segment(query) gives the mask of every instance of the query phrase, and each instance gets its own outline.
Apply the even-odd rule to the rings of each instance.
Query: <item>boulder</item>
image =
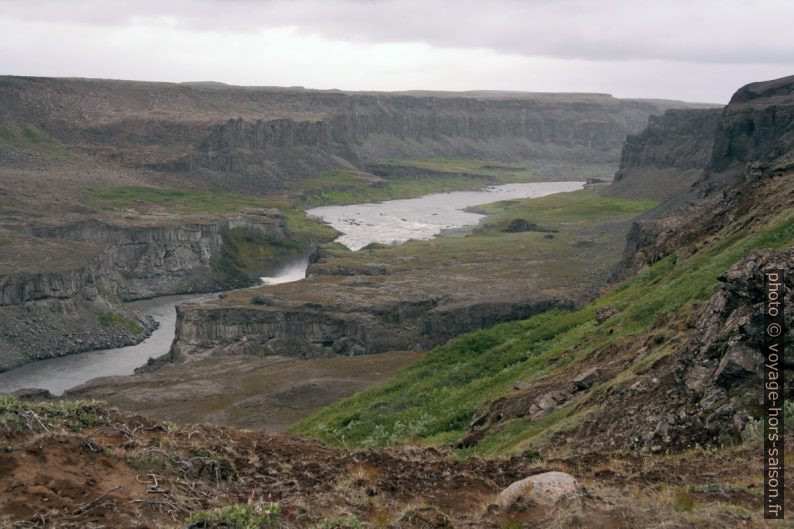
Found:
[[[550,506],[555,504],[565,497],[576,494],[580,487],[578,481],[569,474],[557,471],[552,471],[531,476],[513,483],[506,488],[497,496],[496,503],[500,508],[505,509],[513,505],[520,499],[543,506]]]
[[[590,388],[595,382],[598,378],[600,374],[599,370],[594,367],[583,372],[576,376],[572,381],[577,390],[585,390]]]
[[[715,383],[719,386],[727,389],[732,387],[748,377],[762,375],[763,358],[756,350],[743,343],[737,343],[730,346],[723,357],[715,373]]]

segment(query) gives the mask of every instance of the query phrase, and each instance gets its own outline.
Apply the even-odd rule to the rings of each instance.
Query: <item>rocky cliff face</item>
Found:
[[[523,302],[513,301],[445,304],[441,299],[424,299],[396,301],[372,300],[367,304],[345,303],[334,306],[315,303],[291,303],[272,298],[266,301],[277,306],[247,308],[184,305],[177,308],[177,332],[171,351],[161,360],[171,362],[195,361],[210,355],[290,356],[304,358],[376,354],[391,351],[424,351],[465,332],[489,327],[502,322],[525,318],[552,308],[570,308],[573,302],[563,299],[536,299]]]
[[[784,293],[786,306],[794,304],[794,251],[790,248],[779,251],[768,249],[752,252],[720,276],[714,294],[685,321],[677,324],[679,328],[691,328],[690,338],[669,361],[659,362],[653,374],[660,387],[638,387],[616,396],[615,406],[635,411],[609,418],[598,417],[583,428],[595,436],[605,429],[628,433],[622,444],[655,449],[665,446],[687,447],[695,444],[732,443],[744,436],[761,435],[749,421],[762,413],[762,378],[763,270],[776,267],[785,271]],[[621,273],[625,278],[672,254],[678,260],[688,259],[708,244],[759,231],[770,219],[779,218],[794,208],[791,184],[794,173],[794,76],[773,81],[751,84],[739,90],[722,113],[715,131],[713,153],[702,175],[684,201],[674,198],[657,210],[656,215],[636,222],[629,233]],[[632,417],[648,414],[659,420],[649,429]],[[794,360],[786,354],[786,380],[791,378]],[[794,310],[786,309],[785,320],[789,328],[794,324]],[[647,400],[664,389],[666,396],[663,402]],[[791,337],[787,338],[786,351],[791,349]]]
[[[90,220],[59,226],[31,228],[36,237],[52,239],[63,239],[101,245],[105,248],[103,269],[99,271],[107,288],[125,301],[175,294],[206,292],[239,286],[236,278],[224,277],[213,265],[221,258],[224,244],[223,234],[235,229],[244,230],[263,235],[274,241],[285,241],[288,237],[285,221],[277,210],[232,217],[214,222],[186,224],[171,226],[121,226]]]
[[[693,251],[690,243],[718,230],[743,211],[758,207],[760,200],[747,190],[752,187],[761,188],[766,180],[790,173],[794,164],[794,76],[773,81],[750,84],[737,91],[730,103],[721,113],[714,131],[713,148],[708,163],[689,191],[670,198],[645,218],[636,221],[629,232],[623,260],[617,275],[625,277],[650,264],[673,251]],[[786,202],[767,197],[770,210],[756,212],[759,222],[773,214],[773,209]],[[704,123],[700,130],[711,128],[712,112],[699,111]]]
[[[737,173],[742,171],[745,165],[752,162],[770,165],[778,165],[794,159],[794,75],[776,80],[749,84],[737,91],[724,111],[716,132],[713,152],[709,167],[714,179],[719,181],[718,173]]]
[[[643,131],[628,136],[622,150],[620,167],[615,176],[613,184],[603,191],[607,196],[644,197],[666,199],[685,192],[698,180],[711,159],[716,127],[722,114],[722,109],[672,109],[659,116],[650,116],[648,125]]]
[[[149,169],[175,176],[190,174],[194,184],[209,184],[239,191],[262,193],[284,188],[288,181],[321,174],[324,170],[390,159],[446,157],[509,160],[551,159],[593,163],[617,161],[625,135],[642,129],[649,115],[688,105],[680,102],[616,99],[604,94],[396,93],[352,93],[315,91],[299,89],[252,88],[113,81],[4,77],[0,79],[0,106],[4,111],[4,119],[21,127],[32,123],[74,152],[132,169]]]
[[[109,278],[112,271],[112,258],[99,252],[73,268],[68,266],[60,270],[24,272],[0,276],[0,372],[17,367],[28,362],[91,350],[131,345],[145,339],[156,327],[156,323],[149,318],[125,308],[108,289],[114,286]]]
[[[115,225],[93,220],[58,226],[31,227],[32,237],[20,238],[19,246],[47,246],[45,259],[52,260],[52,252],[62,252],[60,265],[40,263],[0,276],[0,313],[2,320],[0,339],[0,371],[35,360],[90,350],[134,344],[145,338],[154,327],[153,321],[127,309],[119,302],[178,293],[207,292],[250,284],[251,277],[224,260],[226,253],[225,236],[233,230],[243,230],[277,242],[289,237],[282,215],[275,211],[260,211],[211,222],[176,225],[144,226]],[[7,250],[13,252],[15,247],[12,243]]]

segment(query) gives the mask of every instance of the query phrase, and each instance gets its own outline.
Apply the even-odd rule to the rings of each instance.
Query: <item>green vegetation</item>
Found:
[[[327,225],[306,216],[303,209],[284,197],[270,196],[249,196],[223,191],[179,190],[165,188],[138,186],[121,186],[88,190],[83,191],[93,206],[105,210],[133,209],[159,207],[175,213],[216,214],[240,213],[248,209],[278,208],[284,216],[287,226],[297,242],[318,241],[331,241],[337,233]]]
[[[342,516],[340,517],[336,517],[325,520],[319,525],[317,529],[363,529],[363,524],[356,516]]]
[[[192,515],[186,522],[190,527],[220,528],[227,529],[266,529],[279,527],[281,516],[281,511],[278,503],[268,503],[254,507],[238,504],[223,507],[199,512]]]
[[[538,198],[499,202],[484,207],[482,212],[489,214],[474,231],[462,237],[442,237],[427,241],[412,240],[397,246],[388,246],[375,243],[357,252],[326,248],[339,262],[349,266],[382,262],[392,270],[428,268],[435,269],[441,263],[481,262],[491,260],[496,256],[535,258],[551,265],[543,267],[543,273],[549,284],[557,285],[570,280],[571,276],[582,276],[575,269],[581,266],[607,266],[614,261],[614,254],[608,251],[593,253],[587,258],[593,261],[584,262],[575,244],[583,238],[599,237],[599,244],[623,245],[623,239],[594,235],[587,230],[598,221],[626,219],[654,205],[653,201],[603,197],[590,189]],[[542,227],[560,230],[551,238],[546,238],[544,233],[538,232],[507,233],[501,229],[519,215],[532,220]]]
[[[393,166],[395,174],[381,179],[373,179],[371,175],[350,169],[340,169],[329,171],[319,177],[296,182],[291,190],[299,195],[298,200],[310,207],[333,204],[337,205],[416,197],[432,193],[480,189],[487,186],[507,183],[558,180],[583,180],[598,169],[589,168],[578,171],[573,169],[564,176],[554,173],[543,176],[531,168],[520,164],[515,165],[479,160],[449,159],[427,159],[423,160],[397,160],[386,162],[383,166]]]
[[[561,367],[581,360],[611,345],[627,345],[670,314],[691,312],[694,302],[708,298],[720,274],[755,248],[788,248],[794,241],[794,212],[787,211],[773,218],[761,229],[754,232],[725,230],[729,234],[681,263],[671,255],[592,303],[574,312],[549,311],[523,321],[513,322],[462,336],[429,352],[425,358],[404,369],[383,386],[365,391],[327,407],[294,427],[293,432],[318,436],[327,442],[358,446],[375,446],[404,441],[439,444],[458,441],[465,435],[474,412],[491,400],[505,394],[516,380],[531,381],[552,373]],[[460,453],[500,454],[540,446],[554,432],[574,427],[594,411],[577,398],[536,422],[524,418],[507,421],[503,428],[490,432],[474,448],[462,449]],[[589,392],[603,392],[612,384],[640,374],[657,359],[669,353],[663,342],[637,359],[615,379],[593,387]],[[609,306],[619,313],[599,326],[595,323],[597,308]],[[602,209],[583,197],[581,212],[583,221]],[[548,223],[559,213],[552,207],[545,210],[549,216],[526,214],[532,220]]]
[[[761,418],[749,421],[742,434],[744,443],[748,446],[755,448],[762,448],[764,439],[764,422]],[[783,406],[783,421],[785,433],[789,435],[794,434],[794,401],[786,401]]]
[[[420,177],[392,176],[380,185],[354,178],[342,171],[332,171],[320,178],[303,181],[296,185],[295,191],[300,193],[303,202],[309,207],[328,205],[339,205],[418,197],[426,194],[466,190],[476,190],[495,183],[486,177],[437,174],[432,176]]]
[[[110,311],[97,311],[97,317],[99,322],[103,327],[107,327],[118,324],[123,326],[134,332],[140,332],[141,328],[134,322],[117,313]]]
[[[0,433],[15,435],[30,431],[39,432],[61,429],[80,430],[109,422],[104,411],[99,404],[94,402],[79,401],[26,402],[10,395],[0,395]]]
[[[223,245],[221,255],[212,261],[212,271],[216,279],[234,284],[247,284],[249,277],[258,273],[262,262],[284,254],[299,253],[302,245],[294,239],[281,239],[245,228],[235,228],[222,233]]]
[[[34,152],[47,154],[63,160],[68,160],[72,157],[54,137],[34,124],[8,122],[4,124],[0,124],[0,142],[4,143],[16,149],[26,152]]]
[[[658,204],[657,200],[616,198],[604,197],[590,190],[584,190],[569,193],[548,195],[542,198],[504,201],[471,208],[475,212],[488,215],[486,226],[505,227],[511,219],[521,218],[542,226],[552,226],[561,222],[587,224],[601,220],[630,215],[635,215],[650,209]]]
[[[97,311],[98,322],[104,327],[109,327],[115,325],[119,325],[124,327],[134,334],[140,334],[143,330],[139,324],[132,320],[120,314],[110,311]]]

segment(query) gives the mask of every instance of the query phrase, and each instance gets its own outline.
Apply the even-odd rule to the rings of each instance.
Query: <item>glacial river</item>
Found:
[[[584,182],[540,182],[536,183],[519,183],[494,186],[478,191],[467,191],[432,194],[417,198],[341,206],[326,206],[309,209],[307,213],[326,222],[343,234],[336,240],[352,250],[358,250],[371,243],[396,244],[412,239],[431,239],[446,230],[477,224],[483,215],[467,211],[467,207],[511,199],[540,197],[551,194],[578,190],[583,187]]]
[[[394,244],[413,239],[429,239],[439,235],[442,231],[477,224],[483,215],[465,211],[467,207],[511,199],[536,197],[582,189],[583,182],[540,182],[494,186],[483,190],[432,194],[417,198],[351,205],[313,208],[308,213],[327,222],[343,234],[336,240],[354,251],[374,242]],[[174,338],[176,318],[176,305],[189,302],[198,302],[214,299],[218,294],[169,296],[133,302],[129,305],[139,311],[153,316],[160,325],[149,338],[137,345],[89,352],[40,361],[0,374],[0,392],[11,392],[21,388],[43,388],[56,395],[96,377],[132,374],[135,368],[145,364],[150,357],[157,357],[167,352]],[[305,277],[308,260],[304,258],[287,265],[272,276],[261,278],[264,285],[297,281]]]
[[[125,347],[92,351],[34,362],[0,374],[0,392],[11,392],[23,388],[40,388],[49,390],[53,395],[61,395],[65,390],[81,384],[96,377],[133,374],[134,369],[145,364],[150,357],[157,357],[168,352],[175,335],[176,313],[175,305],[200,302],[217,298],[217,294],[185,295],[166,296],[145,300],[131,302],[127,305],[142,313],[151,315],[160,325],[151,336],[139,344]],[[305,277],[308,260],[305,258],[285,266],[271,277],[261,278],[263,284],[276,284],[299,280]]]

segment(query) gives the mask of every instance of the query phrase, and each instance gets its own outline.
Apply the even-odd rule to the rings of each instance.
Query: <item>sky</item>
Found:
[[[746,83],[794,74],[794,0],[599,0],[455,0],[132,0],[0,0],[0,74],[128,79],[158,81],[218,81],[230,84],[352,90],[505,90],[551,92],[600,92],[622,97],[662,98],[725,104],[736,89]]]

